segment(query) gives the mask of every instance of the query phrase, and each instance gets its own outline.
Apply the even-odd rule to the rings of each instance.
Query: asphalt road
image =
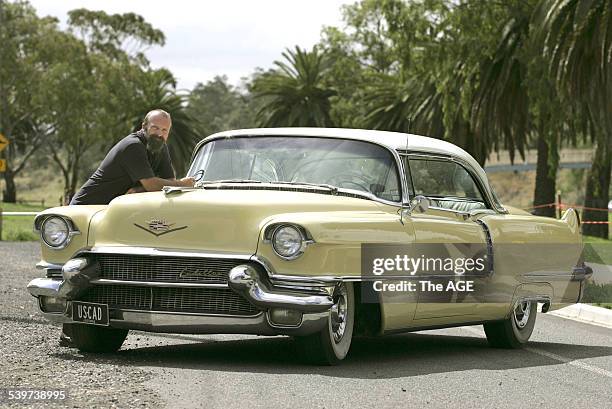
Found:
[[[302,408],[422,407],[433,408],[468,407],[480,408],[573,407],[612,408],[612,329],[580,323],[539,313],[532,340],[524,350],[496,350],[488,347],[481,327],[477,326],[356,340],[347,361],[337,367],[316,367],[303,365],[297,356],[291,339],[282,337],[150,335],[132,332],[120,352],[106,356],[83,355],[74,349],[57,346],[59,328],[42,320],[25,288],[28,281],[37,275],[34,266],[40,256],[35,243],[0,243],[0,341],[4,349],[0,373],[0,388],[61,388],[66,390],[69,399],[60,403],[69,407],[223,407]]]

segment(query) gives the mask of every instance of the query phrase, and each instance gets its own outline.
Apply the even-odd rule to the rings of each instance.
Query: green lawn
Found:
[[[605,308],[610,309],[612,309],[612,303],[595,303],[594,305]]]
[[[589,236],[583,236],[584,244],[584,249],[585,261],[590,262],[609,265],[612,265],[612,241],[600,238]]]
[[[2,216],[2,235],[1,239],[4,241],[34,241],[38,240],[38,236],[33,231],[33,226],[34,216]],[[10,212],[37,212],[44,210],[40,206],[32,205],[20,204],[0,203],[0,207],[3,211]]]

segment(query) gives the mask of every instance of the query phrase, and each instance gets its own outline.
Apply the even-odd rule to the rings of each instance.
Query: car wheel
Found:
[[[318,333],[308,336],[295,338],[301,354],[305,359],[311,363],[323,365],[335,365],[345,358],[350,348],[352,340],[355,317],[355,298],[353,286],[349,283],[342,283],[335,288],[333,296],[334,303],[329,312],[328,322],[326,327]]]
[[[533,331],[535,324],[537,312],[537,302],[523,301],[517,303],[514,308],[510,317],[503,321],[488,323],[483,325],[490,346],[498,348],[520,348],[528,341]]]
[[[120,348],[127,336],[129,330],[123,329],[119,329],[104,327],[82,324],[71,324],[71,333],[70,338],[73,345],[81,351],[85,352],[104,353],[116,352]]]

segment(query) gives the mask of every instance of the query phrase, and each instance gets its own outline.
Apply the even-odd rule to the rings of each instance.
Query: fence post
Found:
[[[2,241],[2,218],[3,220],[2,215],[2,209],[0,206],[0,241]]]
[[[561,217],[561,192],[559,189],[556,193],[556,201],[555,205],[556,209],[556,215],[557,219],[560,219]]]

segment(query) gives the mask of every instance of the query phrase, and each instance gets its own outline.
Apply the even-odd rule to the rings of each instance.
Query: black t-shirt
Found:
[[[166,179],[173,179],[175,176],[167,146],[164,146],[158,158],[151,158],[148,154],[146,148],[147,140],[142,130],[127,136],[112,147],[97,169],[90,177],[71,200],[70,205],[82,205],[107,204],[116,197],[125,194],[131,187],[139,186],[139,180],[157,176]]]

